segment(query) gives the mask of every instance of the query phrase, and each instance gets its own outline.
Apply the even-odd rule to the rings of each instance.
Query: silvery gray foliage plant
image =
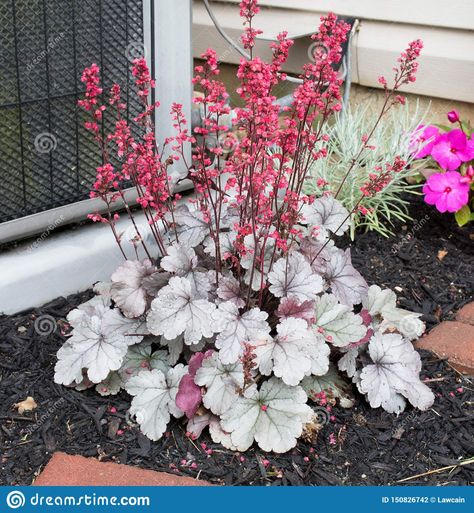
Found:
[[[306,224],[299,227],[309,235],[315,225],[319,227],[318,239],[308,235],[286,256],[276,259],[264,276],[267,298],[265,309],[258,307],[252,298],[251,271],[247,269],[241,281],[230,270],[224,270],[216,277],[215,251],[204,228],[194,232],[202,213],[189,204],[181,205],[177,233],[186,234],[180,241],[171,243],[165,256],[155,261],[126,261],[113,273],[110,283],[100,283],[95,288],[97,295],[67,315],[73,333],[58,353],[55,377],[56,383],[83,388],[94,385],[101,394],[115,394],[124,388],[132,397],[130,412],[151,440],[158,440],[166,430],[171,417],[187,419],[187,431],[199,435],[207,425],[213,439],[228,448],[243,451],[256,442],[265,451],[285,452],[293,447],[314,414],[310,402],[320,391],[339,398],[341,373],[349,377],[371,405],[397,414],[404,410],[407,401],[424,411],[433,403],[433,394],[420,380],[421,361],[411,342],[423,333],[424,326],[418,315],[398,308],[395,293],[374,285],[370,287],[352,264],[349,250],[338,249],[329,236],[346,232],[348,225],[340,223],[349,214],[338,201],[328,197],[323,197],[303,207]],[[351,405],[350,395],[343,394],[341,405]]]
[[[92,118],[85,125],[100,146],[103,165],[99,166],[92,196],[101,198],[109,209],[105,215],[93,214],[92,220],[109,224],[123,256],[122,238],[110,207],[132,180],[158,250],[153,251],[137,233],[137,244],[149,257],[144,260],[126,260],[114,271],[109,282],[96,284],[94,297],[68,314],[71,334],[59,352],[54,376],[57,384],[83,389],[94,386],[100,394],[113,395],[124,389],[131,397],[130,413],[146,436],[155,441],[163,436],[172,417],[186,421],[186,430],[197,437],[207,427],[213,440],[232,450],[245,451],[255,443],[264,451],[285,452],[320,424],[314,405],[322,395],[346,408],[353,404],[348,377],[372,405],[399,414],[408,402],[423,410],[430,407],[435,397],[419,378],[421,361],[411,342],[425,330],[419,315],[398,308],[394,292],[369,285],[352,264],[350,250],[337,248],[334,240],[349,230],[351,211],[330,194],[308,195],[301,192],[310,162],[324,158],[325,123],[340,106],[340,77],[332,66],[341,60],[341,48],[350,27],[331,13],[322,19],[320,30],[312,37],[318,44],[314,61],[303,68],[292,106],[285,110],[286,121],[282,124],[272,88],[283,80],[281,69],[292,43],[284,32],[272,46],[271,64],[258,58],[242,59],[238,73],[241,86],[237,91],[245,106],[237,111],[235,121],[243,136],[234,141],[231,155],[222,163],[223,147],[206,147],[208,135],[220,142],[229,131],[218,121],[230,112],[224,85],[215,78],[219,73],[217,55],[211,48],[203,56],[203,64],[196,66],[194,82],[204,93],[194,100],[202,105],[206,119],[196,131],[203,138],[200,144],[188,131],[180,105],[174,103],[171,110],[177,137],[164,142],[166,158],[153,135],[154,106],[147,103],[153,84],[145,59],[135,59],[132,72],[144,112],[135,119],[144,126],[142,139],[135,139],[124,117],[119,84],[114,84],[106,106],[102,101],[98,66],[94,64],[82,73],[87,96],[80,103]],[[398,61],[392,89],[386,88],[386,106],[403,102],[395,90],[413,81],[422,42],[412,41]],[[369,178],[363,189],[371,195],[388,183],[392,173],[401,171],[405,163],[397,155],[381,174]],[[240,9],[246,25],[243,41],[250,54],[255,34],[250,22],[258,10],[256,0],[242,0]],[[114,131],[104,139],[100,127],[103,111],[110,108],[118,114]],[[195,193],[181,200],[172,188],[186,177],[193,181]],[[192,161],[186,160],[186,145],[194,149]],[[115,147],[119,167],[109,160]],[[180,159],[181,168],[171,166]]]

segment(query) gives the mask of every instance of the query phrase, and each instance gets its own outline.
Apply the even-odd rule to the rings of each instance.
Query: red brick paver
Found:
[[[474,302],[471,302],[463,307],[457,314],[455,319],[461,322],[474,325]]]
[[[92,458],[87,458],[80,456],[72,456],[57,451],[43,471],[33,484],[41,486],[212,486],[208,482],[161,472],[152,471],[115,463],[104,463]]]
[[[459,371],[465,374],[474,375],[474,303],[470,303],[461,309],[456,316],[456,321],[444,321],[433,329],[416,343],[416,347],[420,349],[427,349],[432,351],[440,357],[445,358]]]

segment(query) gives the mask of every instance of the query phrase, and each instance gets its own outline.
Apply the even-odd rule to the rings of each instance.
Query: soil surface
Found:
[[[435,405],[425,413],[409,408],[398,417],[378,409],[374,410],[358,395],[354,408],[346,410],[336,406],[328,414],[329,420],[313,443],[299,442],[294,450],[285,455],[265,454],[254,447],[244,454],[231,452],[212,442],[206,432],[196,441],[186,436],[184,424],[176,420],[171,423],[167,435],[157,442],[150,442],[127,416],[130,399],[125,392],[113,397],[101,397],[93,389],[81,392],[53,384],[55,354],[66,338],[61,333],[61,324],[70,310],[90,297],[91,292],[60,298],[41,308],[13,316],[0,316],[0,485],[29,485],[56,450],[204,479],[216,484],[237,485],[297,485],[474,484],[474,466],[461,463],[474,456],[474,387],[472,382],[456,373],[448,364],[429,353],[423,352],[423,376],[436,395]],[[370,284],[374,283],[396,289],[400,306],[423,313],[429,327],[451,317],[464,304],[472,300],[474,272],[472,236],[467,229],[456,229],[450,216],[443,216],[416,199],[411,206],[414,222],[395,226],[396,236],[388,240],[375,233],[362,234],[351,244],[354,263]],[[57,330],[46,336],[39,335],[34,327],[35,319],[42,315],[49,315],[57,322]],[[32,411],[21,414],[13,406],[29,396],[33,397],[38,406]]]
[[[414,220],[406,223],[396,223],[393,228],[394,236],[386,239],[375,232],[358,234],[355,241],[350,244],[353,263],[369,283],[394,289],[397,294],[400,307],[422,313],[428,329],[443,320],[452,319],[457,311],[465,304],[472,301],[474,289],[474,224],[461,228],[457,227],[453,215],[441,214],[434,208],[424,203],[422,197],[410,195],[410,215]]]

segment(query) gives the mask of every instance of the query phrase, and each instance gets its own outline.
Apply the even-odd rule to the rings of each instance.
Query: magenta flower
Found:
[[[429,155],[440,134],[439,133],[439,129],[437,127],[430,125],[425,127],[424,125],[420,125],[414,133],[410,144],[411,148],[414,153],[414,158],[418,159],[423,158]]]
[[[468,203],[469,195],[469,184],[465,181],[460,173],[455,171],[448,171],[444,173],[436,173],[429,176],[423,188],[424,197],[425,202],[431,205],[435,205],[438,211],[442,213],[447,212],[455,212]]]
[[[449,112],[448,111],[447,116],[448,120],[452,123],[455,123],[460,121],[459,113],[455,110],[453,110]]]
[[[465,133],[460,129],[455,129],[440,136],[437,140],[431,152],[431,155],[443,169],[450,171],[458,169],[461,164],[474,158],[474,142],[466,137]]]

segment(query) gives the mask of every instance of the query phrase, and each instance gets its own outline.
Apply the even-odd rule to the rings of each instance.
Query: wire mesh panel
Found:
[[[95,62],[101,67],[104,92],[116,81],[121,84],[127,105],[127,114],[130,120],[139,113],[139,105],[135,95],[127,96],[133,80],[129,72],[132,59],[143,53],[143,13],[142,0],[0,0],[0,223],[87,198],[90,187],[95,178],[95,169],[100,163],[95,142],[82,126],[86,115],[77,106],[77,101],[83,93],[84,87],[80,80],[83,68]],[[111,126],[113,119],[105,112],[105,125]]]

